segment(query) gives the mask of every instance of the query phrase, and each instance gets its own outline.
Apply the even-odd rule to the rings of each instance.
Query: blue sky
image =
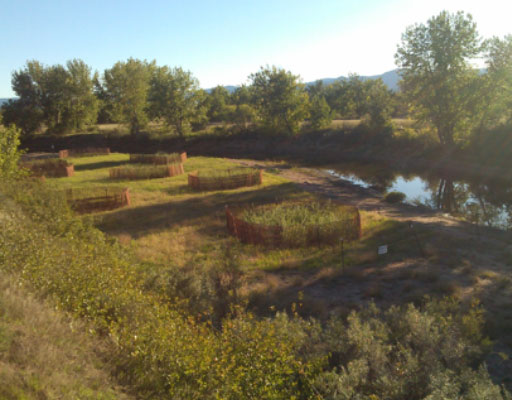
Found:
[[[394,54],[401,34],[409,24],[425,21],[442,10],[462,10],[472,13],[483,37],[512,33],[508,18],[512,10],[512,2],[500,0],[477,1],[467,0],[432,0],[428,1],[382,0],[357,1],[353,0],[260,0],[256,1],[230,0],[205,1],[151,0],[142,1],[92,0],[0,0],[0,23],[2,35],[0,42],[0,98],[13,96],[10,81],[12,71],[22,68],[27,60],[35,59],[47,64],[63,64],[69,59],[80,58],[100,72],[117,62],[131,57],[150,60],[155,59],[159,65],[180,66],[191,71],[199,80],[202,87],[245,83],[250,73],[255,72],[263,65],[277,65],[300,75],[306,81],[355,73],[366,75],[379,74],[394,68]]]

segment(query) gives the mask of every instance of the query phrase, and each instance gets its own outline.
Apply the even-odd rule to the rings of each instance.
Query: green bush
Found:
[[[406,195],[404,193],[397,191],[392,191],[394,192],[389,192],[384,195],[383,201],[393,204],[396,203],[401,203],[406,199]]]

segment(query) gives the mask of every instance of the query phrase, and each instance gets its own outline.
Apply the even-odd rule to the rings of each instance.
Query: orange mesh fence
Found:
[[[107,155],[111,154],[110,148],[106,147],[105,148],[97,147],[86,147],[82,148],[79,148],[63,150],[59,151],[59,158],[75,157],[84,156],[103,155]]]
[[[276,226],[267,226],[248,222],[243,220],[241,216],[244,211],[240,209],[234,210],[226,206],[226,219],[228,231],[242,242],[248,244],[263,245],[271,247],[303,247],[315,245],[335,245],[342,239],[346,241],[351,241],[360,239],[362,235],[360,214],[357,207],[347,206],[339,206],[344,210],[340,215],[340,219],[331,223],[319,225],[299,226],[295,228]]]
[[[128,188],[113,188],[101,187],[103,188],[81,189],[70,189],[66,190],[66,198],[68,203],[74,211],[81,213],[85,213],[97,211],[101,211],[114,209],[130,205],[130,194]]]
[[[258,185],[262,183],[263,179],[262,170],[252,170],[248,172],[243,172],[227,173],[226,175],[214,176],[203,176],[196,171],[188,174],[188,185],[195,190],[201,191],[216,190],[225,190],[248,186]]]
[[[181,162],[182,163],[187,160],[187,155],[186,151],[181,153],[163,154],[130,154],[130,163],[151,164],[158,165],[173,164]]]
[[[126,179],[130,180],[143,179],[153,179],[177,176],[184,173],[184,168],[182,162],[177,164],[173,164],[152,166],[130,167],[121,167],[110,169],[109,174],[111,179]]]
[[[39,177],[69,177],[74,175],[74,166],[66,161],[58,159],[47,159],[43,160],[40,160],[27,163],[21,163],[19,167],[25,168],[29,170],[32,176]]]

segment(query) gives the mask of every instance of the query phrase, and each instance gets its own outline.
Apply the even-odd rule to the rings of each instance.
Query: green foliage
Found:
[[[218,122],[225,121],[227,116],[227,106],[229,102],[230,98],[229,93],[225,87],[219,86],[213,88],[206,98],[207,107],[208,107],[207,115],[210,122]]]
[[[443,11],[439,15],[428,20],[426,25],[422,24],[409,27],[403,35],[402,40],[395,57],[402,74],[401,87],[408,100],[414,107],[413,111],[417,119],[431,123],[436,129],[441,144],[450,150],[456,145],[456,137],[464,138],[474,123],[475,108],[482,106],[478,100],[479,94],[474,87],[479,75],[470,65],[470,61],[481,53],[482,48],[475,24],[471,16],[460,12],[453,14]]]
[[[0,177],[3,179],[9,179],[17,176],[21,173],[18,167],[18,163],[21,153],[19,149],[20,141],[19,139],[20,135],[20,130],[13,125],[6,127],[2,125],[2,121],[0,119]]]
[[[189,131],[192,124],[206,119],[205,113],[206,109],[203,103],[205,92],[199,89],[199,82],[192,76],[191,72],[178,68],[171,69],[165,66],[156,69],[151,80],[151,86],[149,96],[150,109],[153,117],[163,118],[169,125],[174,127],[178,134],[182,137]]]
[[[119,379],[135,385],[142,397],[163,398],[222,398],[226,399],[249,398],[270,399],[311,398],[310,383],[315,368],[313,364],[303,361],[295,352],[296,342],[278,328],[276,320],[258,320],[240,310],[237,315],[223,321],[220,331],[184,312],[179,301],[162,301],[161,295],[145,291],[143,270],[126,251],[86,223],[71,216],[63,198],[52,192],[47,192],[42,185],[20,182],[16,187],[1,185],[0,190],[3,195],[8,194],[24,211],[7,207],[8,202],[2,202],[2,212],[9,214],[0,233],[0,268],[16,272],[35,288],[50,295],[59,308],[90,320],[99,332],[107,335],[117,344],[116,361],[119,366]]]
[[[319,129],[327,127],[331,124],[333,118],[331,110],[327,102],[323,96],[315,96],[310,99],[310,118],[311,126],[315,129]]]
[[[147,63],[149,62],[131,58],[124,62],[118,62],[111,68],[104,71],[103,82],[107,98],[107,102],[110,110],[110,115],[115,122],[125,123],[129,124],[131,134],[137,134],[147,124],[148,120],[146,109],[148,105],[147,100],[152,72],[155,67],[155,62]]]
[[[294,75],[290,72],[274,67],[261,68],[257,73],[249,75],[252,82],[253,100],[259,115],[263,123],[266,128],[277,133],[286,133],[291,134],[295,133],[299,130],[301,122],[308,117],[308,97],[303,84],[299,82],[299,77]]]
[[[383,201],[390,203],[400,203],[404,201],[406,197],[407,196],[403,193],[398,191],[393,191],[385,194]]]
[[[24,69],[14,72],[12,78],[12,86],[19,99],[11,101],[5,106],[5,122],[18,124],[25,134],[34,133],[44,123],[50,133],[62,133],[70,130],[81,129],[86,125],[96,122],[98,103],[93,91],[93,83],[91,75],[91,69],[81,60],[75,59],[67,62],[66,67],[59,65],[45,67],[37,61],[29,61]]]
[[[427,301],[421,309],[411,305],[403,307],[394,306],[384,312],[373,306],[359,313],[352,312],[346,322],[336,318],[332,319],[320,336],[319,343],[329,349],[331,369],[318,376],[314,385],[324,399],[458,399],[462,398],[509,399],[509,394],[493,384],[484,367],[475,372],[468,366],[480,361],[489,341],[480,334],[484,323],[483,310],[474,304],[465,312],[456,300]]]
[[[341,206],[329,202],[289,203],[284,203],[261,206],[244,210],[240,217],[243,221],[260,226],[271,227],[278,227],[282,229],[282,238],[284,243],[289,246],[304,246],[312,244],[337,244],[340,239],[344,237],[347,241],[359,238],[360,228],[358,221],[358,211],[353,207]]]

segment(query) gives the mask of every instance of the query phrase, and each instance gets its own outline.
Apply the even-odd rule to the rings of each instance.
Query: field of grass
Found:
[[[126,164],[129,158],[127,154],[113,154],[108,156],[84,157],[70,159],[75,165],[75,177],[47,180],[47,184],[58,189],[71,188],[91,188],[96,186],[129,187],[132,201],[131,207],[96,214],[89,216],[101,230],[118,239],[122,244],[131,248],[142,261],[147,262],[148,274],[160,278],[172,267],[188,268],[198,264],[207,269],[215,265],[229,247],[237,256],[237,263],[243,271],[243,293],[257,305],[260,295],[274,300],[276,304],[285,306],[295,301],[301,290],[317,293],[319,284],[333,288],[341,275],[350,280],[371,263],[374,269],[405,257],[418,257],[419,251],[415,240],[406,224],[385,218],[374,212],[361,212],[363,236],[361,240],[344,244],[344,264],[342,269],[341,245],[290,249],[286,248],[268,249],[257,246],[241,244],[227,233],[224,206],[255,206],[287,200],[313,201],[318,199],[279,175],[278,170],[271,173],[264,172],[263,185],[222,191],[196,192],[187,187],[187,174],[169,178],[133,181],[111,181],[108,177],[108,169]],[[184,164],[186,173],[193,171],[207,171],[221,174],[235,166],[230,160],[201,157],[192,157]],[[377,257],[377,246],[393,243],[390,253],[383,257]],[[329,290],[316,296],[319,301],[329,296]],[[429,237],[429,232],[417,232],[422,239]],[[372,284],[369,279],[363,286]],[[377,275],[371,281],[380,279]],[[316,283],[311,285],[312,277]],[[332,306],[326,303],[326,309]]]

